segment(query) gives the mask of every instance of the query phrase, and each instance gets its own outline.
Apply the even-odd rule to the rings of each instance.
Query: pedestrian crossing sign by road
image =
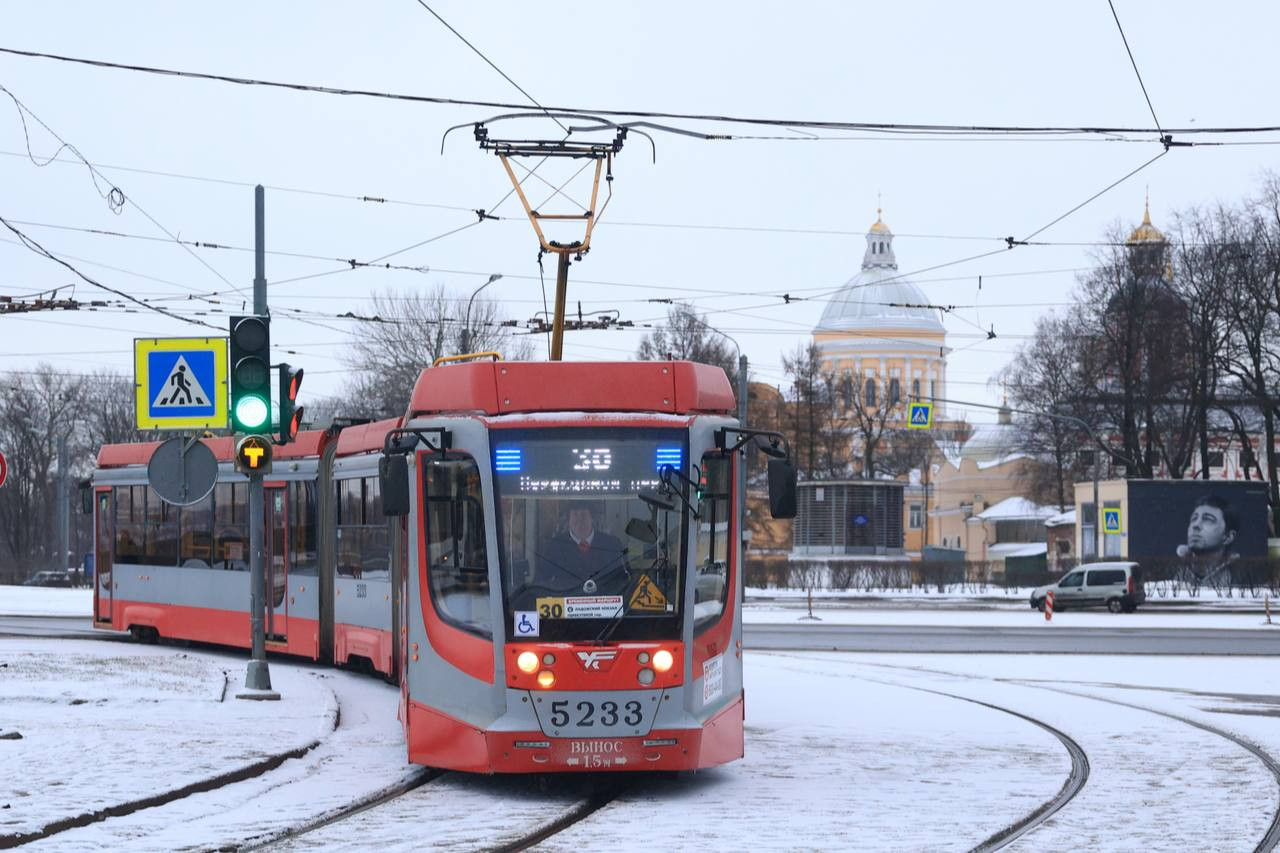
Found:
[[[137,428],[148,430],[222,429],[228,426],[227,338],[147,338],[135,340],[135,407]]]
[[[1122,534],[1122,518],[1121,509],[1117,507],[1111,508],[1104,507],[1102,511],[1103,523],[1103,532],[1107,534]]]
[[[926,402],[911,402],[908,407],[908,418],[907,427],[913,429],[930,429],[932,422],[932,403]]]

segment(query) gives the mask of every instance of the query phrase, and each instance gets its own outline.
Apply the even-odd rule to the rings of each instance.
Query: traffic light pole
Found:
[[[279,694],[272,691],[268,665],[265,653],[264,592],[265,522],[264,489],[263,474],[252,472],[249,476],[248,499],[250,586],[251,658],[248,664],[245,687],[249,692],[238,694],[238,698],[279,699]],[[255,186],[255,247],[254,314],[264,317],[268,315],[265,270],[265,207],[263,186]]]

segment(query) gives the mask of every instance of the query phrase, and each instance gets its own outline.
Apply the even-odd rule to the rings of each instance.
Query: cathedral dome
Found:
[[[1151,222],[1148,203],[1144,208],[1144,215],[1142,223],[1134,230],[1126,242],[1130,245],[1141,243],[1166,243],[1166,237]]]
[[[894,235],[879,216],[866,235],[867,246],[861,270],[830,298],[815,332],[910,330],[946,334],[938,310],[922,307],[929,302],[920,289],[899,274],[892,244]]]

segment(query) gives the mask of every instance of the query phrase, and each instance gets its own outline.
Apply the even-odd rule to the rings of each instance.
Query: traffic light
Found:
[[[270,474],[272,463],[272,444],[270,438],[259,435],[249,435],[241,438],[236,444],[235,463],[237,470],[241,473],[247,475],[263,475]]]
[[[279,444],[284,445],[295,439],[300,429],[304,407],[296,406],[297,395],[301,385],[304,373],[302,369],[293,369],[290,365],[283,363],[279,365],[278,392],[280,427]]]
[[[243,433],[262,433],[270,430],[270,399],[269,318],[264,316],[232,316],[230,320],[230,373],[231,417],[234,430]]]

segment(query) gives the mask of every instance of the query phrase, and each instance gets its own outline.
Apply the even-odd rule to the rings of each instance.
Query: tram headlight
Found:
[[[519,654],[516,661],[518,668],[523,672],[529,674],[533,673],[539,667],[539,659],[537,654],[531,651],[526,650]]]
[[[652,660],[653,668],[659,672],[666,672],[672,667],[674,660],[672,653],[664,648],[654,653]]]
[[[637,676],[639,684],[646,686],[652,684],[656,676],[653,670],[645,668],[640,670]]]
[[[543,670],[538,673],[537,680],[538,685],[543,688],[549,688],[553,686],[555,682],[555,678],[554,673],[549,670]]]

